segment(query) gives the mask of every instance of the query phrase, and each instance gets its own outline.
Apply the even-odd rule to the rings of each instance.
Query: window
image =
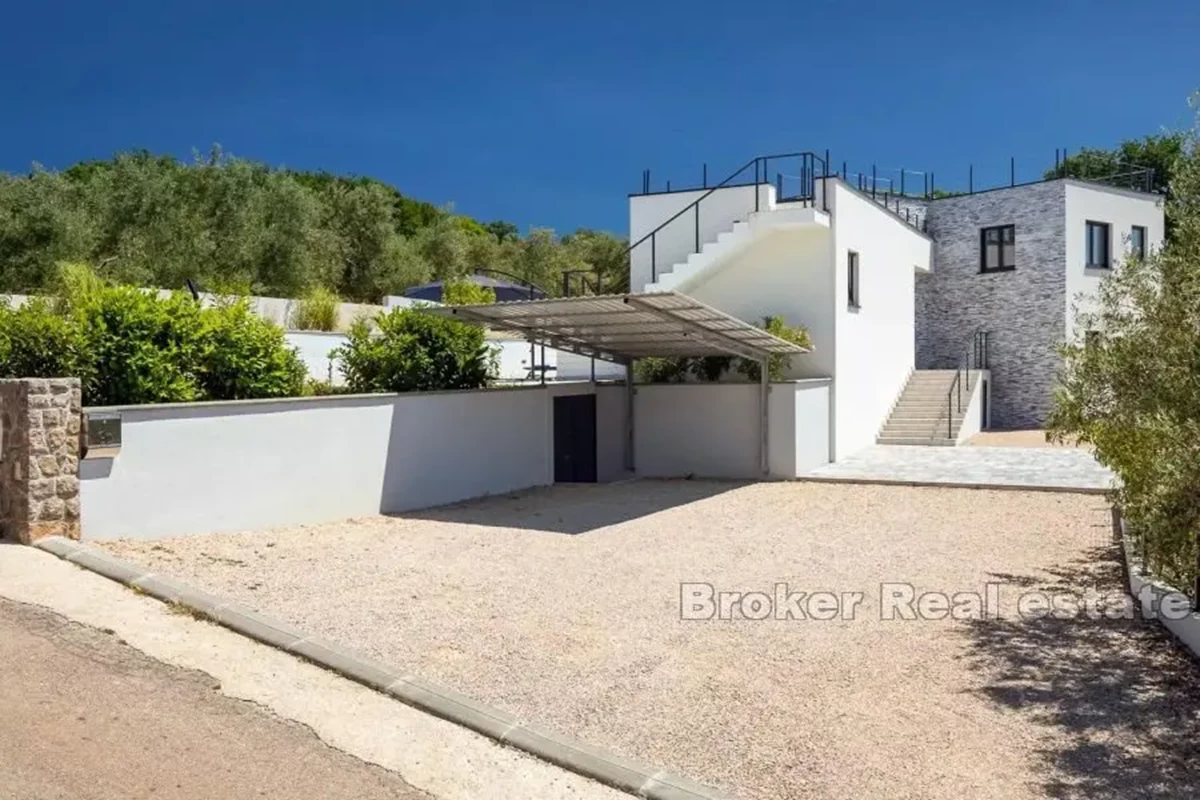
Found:
[[[1101,222],[1086,221],[1086,267],[1096,269],[1106,269],[1111,267],[1110,246],[1110,224]]]
[[[1146,228],[1142,226],[1132,226],[1130,234],[1129,250],[1131,255],[1139,259],[1144,259],[1146,255]]]
[[[848,304],[850,309],[858,309],[860,306],[860,287],[859,254],[854,251],[848,251],[847,268]]]
[[[1013,270],[1016,266],[1015,251],[1015,225],[1005,225],[985,228],[981,232],[981,272],[989,272]]]

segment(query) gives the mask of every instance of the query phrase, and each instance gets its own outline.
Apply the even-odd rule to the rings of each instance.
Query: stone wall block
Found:
[[[78,475],[81,390],[78,379],[0,379],[0,537],[28,543],[42,536],[57,535],[79,538],[81,513]]]

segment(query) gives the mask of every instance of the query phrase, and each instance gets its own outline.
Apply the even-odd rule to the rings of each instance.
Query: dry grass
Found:
[[[988,581],[1003,581],[1006,605],[1021,591],[1037,587],[1118,588],[1108,511],[1097,497],[1051,493],[792,483],[728,484],[693,481],[552,489],[392,518],[370,518],[302,528],[111,545],[111,549],[515,712],[615,750],[733,790],[735,796],[773,798],[979,798],[1193,796],[1200,788],[1200,760],[1193,758],[1200,673],[1155,627],[1129,621],[886,621],[879,618],[879,583],[906,580],[920,590],[981,592]],[[866,600],[855,619],[830,621],[680,621],[679,584],[699,580],[730,590],[769,590],[781,580],[802,591],[865,592]]]

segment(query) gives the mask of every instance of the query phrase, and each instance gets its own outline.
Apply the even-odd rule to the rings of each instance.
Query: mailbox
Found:
[[[119,412],[85,412],[86,437],[84,459],[114,458],[119,452],[121,445],[121,416]]]

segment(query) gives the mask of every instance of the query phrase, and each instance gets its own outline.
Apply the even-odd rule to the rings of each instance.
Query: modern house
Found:
[[[631,239],[630,292],[676,291],[745,320],[757,322],[769,315],[808,329],[814,352],[792,358],[789,378],[830,377],[830,459],[836,459],[874,443],[957,445],[982,427],[1039,427],[1047,415],[1060,362],[1057,347],[1076,335],[1075,309],[1129,250],[1142,252],[1160,245],[1165,225],[1159,196],[1089,181],[1061,178],[935,199],[877,192],[832,172],[826,156],[810,152],[757,158],[717,186],[651,193],[648,184],[629,198]]]

